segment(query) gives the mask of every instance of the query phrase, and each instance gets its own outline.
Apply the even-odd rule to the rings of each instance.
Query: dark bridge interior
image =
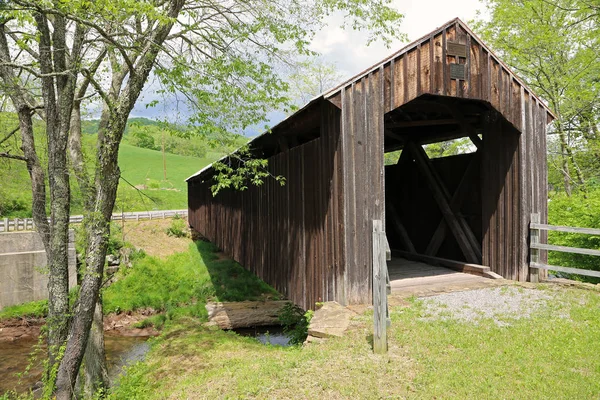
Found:
[[[386,114],[385,119],[385,153],[401,150],[401,154],[396,164],[385,166],[386,230],[391,249],[403,252],[431,256],[477,264],[482,264],[483,219],[482,190],[481,175],[482,157],[486,126],[494,110],[490,105],[479,101],[427,95],[418,98]],[[463,154],[434,158],[427,155],[422,145],[452,140],[461,138],[469,138],[468,144],[462,150]]]

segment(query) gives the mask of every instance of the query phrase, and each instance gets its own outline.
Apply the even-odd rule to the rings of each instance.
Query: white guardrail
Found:
[[[159,219],[173,218],[176,214],[182,217],[187,217],[188,209],[182,210],[149,211],[135,212],[131,212],[113,213],[112,218],[113,221],[133,221]],[[35,230],[35,225],[32,218],[15,218],[11,219],[7,218],[0,218],[0,232],[18,231]],[[75,224],[83,222],[83,215],[70,216],[70,223]]]

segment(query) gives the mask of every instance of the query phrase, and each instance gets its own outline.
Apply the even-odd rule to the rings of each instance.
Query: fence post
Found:
[[[529,274],[530,282],[537,283],[539,282],[539,269],[531,266],[535,263],[539,263],[540,259],[540,250],[535,248],[531,247],[531,245],[540,243],[540,230],[537,228],[530,227],[530,263]],[[540,223],[540,213],[531,213],[531,223]]]
[[[9,224],[8,218],[4,218],[3,223],[4,223],[4,227],[3,231],[6,232],[8,232],[8,228]]]
[[[372,256],[373,262],[373,300],[374,318],[373,349],[374,353],[386,353],[388,349],[387,344],[387,288],[386,282],[387,274],[385,236],[383,229],[383,225],[381,220],[373,220],[373,252]]]

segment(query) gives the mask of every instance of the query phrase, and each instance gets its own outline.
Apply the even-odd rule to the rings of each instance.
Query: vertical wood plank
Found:
[[[433,74],[432,93],[437,94],[442,94],[444,89],[443,81],[444,79],[445,57],[445,53],[443,41],[443,34],[438,34],[440,35],[435,36],[433,40],[433,69]]]
[[[540,244],[540,230],[535,228],[530,228],[530,244]],[[532,247],[530,249],[530,263],[540,263],[540,250]],[[530,281],[535,283],[539,282],[539,269],[534,268],[530,265],[529,271]],[[531,223],[540,223],[540,213],[531,213]]]
[[[372,241],[372,263],[373,285],[372,289],[373,295],[374,324],[373,343],[373,347],[374,353],[379,354],[386,353],[388,348],[387,343],[387,326],[386,322],[387,308],[387,295],[386,284],[387,268],[385,252],[385,233],[383,230],[383,224],[381,220],[373,220]]]

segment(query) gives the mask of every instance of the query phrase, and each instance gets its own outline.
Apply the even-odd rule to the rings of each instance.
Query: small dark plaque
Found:
[[[447,55],[452,56],[464,57],[465,59],[467,56],[467,47],[466,45],[452,42],[447,42]]]
[[[450,78],[453,79],[465,80],[466,79],[465,74],[465,65],[463,64],[450,64]]]

